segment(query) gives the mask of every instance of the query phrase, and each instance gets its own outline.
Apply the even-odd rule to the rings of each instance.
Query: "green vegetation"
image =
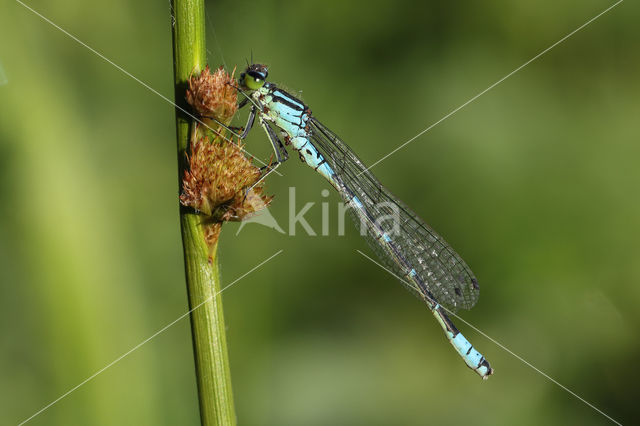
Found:
[[[447,239],[473,268],[482,289],[477,307],[461,316],[622,423],[631,425],[639,416],[636,378],[640,376],[640,252],[639,81],[640,2],[625,2],[372,169],[380,180]],[[0,327],[1,339],[0,424],[17,424],[188,310],[177,202],[174,108],[18,4],[7,5],[0,14],[0,60],[8,82],[0,87]],[[604,425],[607,420],[457,320],[456,324],[495,366],[496,375],[484,383],[458,359],[425,306],[354,250],[370,251],[348,222],[346,236],[337,237],[337,195],[321,196],[328,184],[293,157],[267,182],[266,193],[276,195],[269,213],[288,232],[289,186],[296,186],[296,211],[315,201],[304,219],[321,235],[323,201],[330,204],[329,236],[309,237],[300,225],[293,237],[256,224],[224,224],[218,253],[223,288],[280,249],[285,252],[223,292],[226,330],[238,422],[247,425],[367,424]],[[270,79],[298,95],[370,165],[607,7],[602,2],[456,2],[368,1],[280,2],[265,0],[256,8],[243,1],[207,3],[207,63],[242,68],[249,55],[270,65]],[[34,419],[33,425],[199,424],[190,323],[185,318]],[[174,92],[171,30],[165,1],[29,2],[27,3],[170,99]],[[272,154],[264,133],[256,128],[247,141],[247,150],[265,160]],[[239,112],[233,124],[242,125],[247,111]]]

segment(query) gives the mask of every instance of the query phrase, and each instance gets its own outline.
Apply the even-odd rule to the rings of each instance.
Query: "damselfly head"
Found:
[[[239,81],[240,85],[244,88],[251,90],[257,90],[261,88],[264,84],[268,75],[268,66],[261,64],[250,64],[247,68],[240,76]]]

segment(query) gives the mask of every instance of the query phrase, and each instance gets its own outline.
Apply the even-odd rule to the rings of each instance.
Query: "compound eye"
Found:
[[[263,79],[254,77],[248,74],[245,78],[245,83],[248,88],[252,90],[257,90],[261,88],[264,84],[264,80]]]

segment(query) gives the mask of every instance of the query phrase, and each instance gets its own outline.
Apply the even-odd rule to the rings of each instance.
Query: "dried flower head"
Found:
[[[244,154],[240,145],[230,141],[225,142],[223,137],[216,133],[213,140],[204,135],[209,133],[202,127],[196,126],[191,139],[188,167],[184,174],[180,200],[183,205],[190,207],[201,213],[205,240],[212,248],[217,241],[221,228],[221,224],[226,221],[240,221],[267,207],[273,198],[263,195],[262,182],[256,185],[261,175],[260,169],[254,166]],[[193,76],[189,79],[186,94],[187,101],[205,121],[211,117],[228,124],[237,110],[237,96],[236,85],[233,74],[229,75],[221,67],[212,74],[207,66],[199,76]]]
[[[263,195],[262,181],[256,185],[247,193],[247,189],[256,183],[261,175],[260,169],[255,166],[244,154],[241,146],[231,143],[212,141],[205,137],[201,137],[191,141],[191,153],[188,159],[189,168],[185,173],[183,180],[183,189],[180,199],[182,204],[193,208],[209,217],[208,222],[240,221],[268,206],[273,197]]]
[[[233,75],[235,71],[230,75],[221,66],[211,75],[209,65],[197,76],[191,76],[188,82],[188,88],[186,92],[186,98],[188,103],[203,117],[214,117],[221,122],[228,123],[235,113],[237,109],[237,92],[235,88],[236,84]]]

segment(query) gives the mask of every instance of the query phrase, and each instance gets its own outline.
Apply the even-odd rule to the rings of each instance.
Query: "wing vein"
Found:
[[[336,173],[341,195],[347,204],[354,195],[361,202],[362,208],[353,208],[349,209],[357,226],[364,224],[367,232],[365,238],[376,254],[390,269],[400,276],[410,278],[413,286],[408,286],[411,291],[423,299],[432,299],[454,311],[460,308],[469,309],[478,301],[479,291],[474,274],[467,265],[448,243],[378,181],[351,149],[330,130],[315,119],[311,118],[311,137],[312,141]],[[390,242],[381,242],[382,233],[390,238]]]

